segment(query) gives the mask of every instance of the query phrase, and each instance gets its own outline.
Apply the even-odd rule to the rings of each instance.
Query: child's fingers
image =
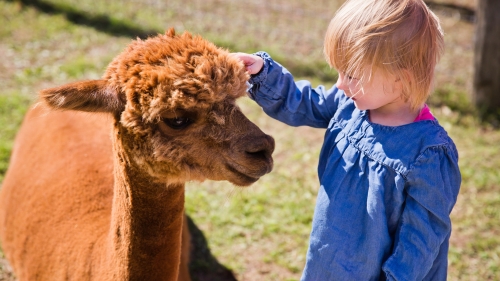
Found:
[[[251,74],[255,74],[259,72],[262,67],[262,64],[258,64],[260,63],[254,61],[250,64],[246,64],[245,66],[248,73]]]
[[[260,57],[253,55],[242,53],[232,53],[231,55],[236,57],[241,60],[244,64],[246,69],[249,74],[254,74],[258,73],[261,69],[263,65],[263,61]]]

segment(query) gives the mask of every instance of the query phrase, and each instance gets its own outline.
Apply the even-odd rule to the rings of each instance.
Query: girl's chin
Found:
[[[374,109],[366,108],[368,107],[358,106],[356,104],[356,108],[361,111],[369,110],[373,110]]]

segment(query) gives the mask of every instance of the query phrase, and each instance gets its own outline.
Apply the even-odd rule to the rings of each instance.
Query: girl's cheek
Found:
[[[353,88],[349,90],[353,94],[353,98],[354,96],[358,97],[361,97],[363,94],[363,88],[358,85],[359,86],[353,86]]]
[[[350,92],[354,94],[358,92],[359,89],[360,88],[355,85],[353,85],[352,82],[349,86],[349,88]]]

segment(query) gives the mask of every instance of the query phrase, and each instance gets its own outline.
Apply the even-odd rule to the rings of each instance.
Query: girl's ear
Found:
[[[125,101],[121,99],[118,90],[114,87],[110,86],[105,80],[90,80],[67,84],[62,86],[43,90],[39,93],[41,100],[51,107],[56,109],[75,110],[91,112],[104,112],[117,113],[123,111],[125,107]]]

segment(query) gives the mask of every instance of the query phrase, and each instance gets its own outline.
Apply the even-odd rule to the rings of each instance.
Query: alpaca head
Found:
[[[245,186],[250,184],[272,169],[272,153],[274,149],[274,139],[266,135],[243,115],[235,103],[237,98],[245,95],[248,75],[240,61],[230,56],[228,52],[219,48],[199,37],[185,33],[179,36],[171,28],[166,34],[147,39],[134,41],[111,62],[101,80],[83,81],[41,91],[41,98],[53,108],[112,113],[115,118],[115,136],[121,144],[126,156],[125,163],[132,163],[159,181],[178,183],[190,180],[228,180],[237,185]]]

